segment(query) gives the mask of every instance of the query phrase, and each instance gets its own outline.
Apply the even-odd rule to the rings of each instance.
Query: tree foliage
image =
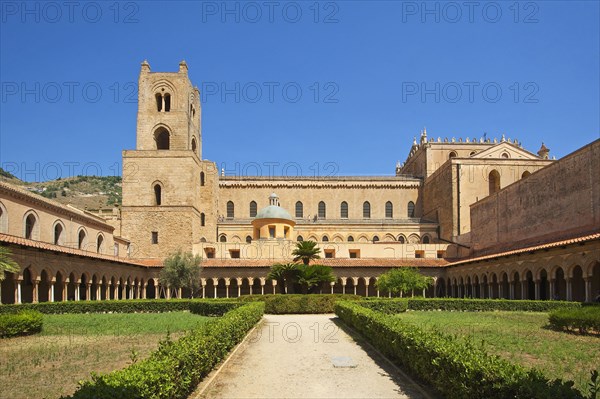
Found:
[[[272,265],[272,266],[268,275],[267,274],[267,279],[276,280],[279,287],[280,293],[284,294],[287,293],[293,293],[294,289],[294,285],[297,281],[299,272],[298,268],[298,264],[294,263],[287,263],[283,264],[280,263]]]
[[[400,294],[413,291],[421,291],[430,286],[433,282],[433,278],[422,275],[416,268],[405,267],[392,269],[381,275],[377,281],[376,286],[379,290],[396,294]]]
[[[177,290],[181,288],[189,289],[192,297],[197,293],[200,287],[200,273],[202,269],[200,265],[201,259],[200,255],[194,255],[190,252],[183,252],[180,250],[165,259],[163,268],[160,273],[159,279],[161,284]]]
[[[325,283],[329,283],[336,280],[331,267],[320,265],[310,265],[294,263],[288,263],[284,264],[274,264],[266,278],[276,280],[280,289],[280,293],[285,294],[292,294],[299,290],[305,293],[314,293]]]
[[[311,260],[315,260],[320,259],[319,253],[321,252],[321,249],[317,247],[317,243],[313,241],[301,241],[296,243],[296,247],[291,254],[294,256],[294,262],[302,261],[304,265],[308,265]]]
[[[331,267],[320,265],[310,265],[300,264],[298,266],[299,272],[298,282],[303,288],[303,292],[314,293],[325,283],[330,283],[335,281],[335,276]]]
[[[0,246],[0,281],[3,281],[5,277],[5,272],[15,273],[19,271],[20,269],[19,265],[11,258],[12,253],[9,248],[4,246]]]

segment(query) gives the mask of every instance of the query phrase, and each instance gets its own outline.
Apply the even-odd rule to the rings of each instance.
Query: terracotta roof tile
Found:
[[[482,256],[477,256],[470,258],[464,259],[450,263],[446,266],[457,266],[478,261],[487,260],[513,255],[534,251],[553,248],[568,245],[590,241],[600,240],[600,233],[592,233],[594,234],[583,235],[557,241],[549,242],[537,245],[529,246],[491,254]]]
[[[115,262],[135,266],[147,266],[131,259],[116,256],[104,255],[82,250],[48,243],[40,241],[31,240],[16,236],[0,233],[0,243],[3,243],[17,245],[38,249],[90,258]]]

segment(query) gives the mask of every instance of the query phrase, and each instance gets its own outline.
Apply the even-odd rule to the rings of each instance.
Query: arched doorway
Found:
[[[149,299],[156,299],[156,293],[155,280],[152,278],[147,281],[146,292],[146,298]]]

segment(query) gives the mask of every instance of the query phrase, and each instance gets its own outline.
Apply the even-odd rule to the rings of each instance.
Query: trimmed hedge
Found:
[[[15,313],[25,310],[34,310],[44,314],[87,313],[135,313],[144,312],[153,313],[182,311],[189,310],[192,303],[216,301],[212,299],[141,299],[139,300],[118,300],[84,301],[50,302],[37,303],[2,305],[0,307],[0,313]],[[233,300],[220,299],[216,300],[220,302],[232,301]]]
[[[317,314],[334,313],[334,308],[335,302],[342,300],[360,300],[364,298],[356,295],[326,294],[272,294],[268,295],[252,295],[239,297],[241,301],[249,302],[256,301],[265,301],[265,313],[272,314]]]
[[[522,311],[545,312],[560,308],[580,308],[582,304],[578,302],[556,301],[528,300],[485,299],[471,299],[449,298],[434,298],[426,299],[412,298],[408,300],[408,310],[433,310],[456,311]]]
[[[347,324],[359,332],[367,340],[395,363],[435,389],[443,397],[460,399],[483,398],[489,399],[520,398],[547,399],[551,398],[574,399],[583,398],[582,394],[573,387],[573,383],[559,380],[549,381],[536,369],[528,370],[522,367],[488,354],[482,348],[471,341],[457,338],[439,331],[429,331],[403,321],[399,318],[383,314],[364,307],[362,302],[341,302],[336,303],[336,314]]]
[[[409,304],[409,299],[395,298],[393,299],[383,299],[369,300],[361,302],[361,306],[380,312],[387,314],[394,314],[406,312],[408,308]]]
[[[43,316],[40,312],[29,310],[25,310],[15,314],[0,314],[0,338],[3,338],[27,335],[38,333],[42,330],[43,320]]]
[[[209,300],[195,301],[190,303],[189,308],[190,312],[196,314],[204,316],[221,316],[226,313],[242,305],[244,305],[238,301],[213,299]]]
[[[593,334],[600,335],[600,306],[586,306],[578,309],[573,309],[565,308],[552,311],[549,315],[549,323],[552,328],[559,330],[563,330],[573,332],[578,332],[582,334]]]
[[[104,375],[93,375],[91,380],[80,383],[78,390],[69,399],[140,399],[144,398],[161,399],[180,399],[187,398],[197,385],[213,368],[217,364],[227,356],[230,350],[244,338],[247,333],[262,317],[265,304],[258,302],[244,305],[232,310],[221,317],[207,322],[174,342],[167,339],[160,344],[158,350],[152,353],[149,358],[123,369]]]

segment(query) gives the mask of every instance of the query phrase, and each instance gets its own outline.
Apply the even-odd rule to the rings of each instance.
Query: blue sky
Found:
[[[430,137],[515,137],[535,153],[543,140],[557,159],[598,138],[600,134],[600,13],[597,1],[477,2],[372,2],[360,1],[316,2],[164,2],[160,1],[104,2],[40,2],[0,1],[0,165],[28,181],[83,174],[120,175],[121,150],[135,148],[136,86],[141,61],[147,58],[153,71],[176,71],[182,58],[188,62],[191,81],[203,91],[203,158],[215,161],[229,173],[258,173],[297,174],[293,165],[300,165],[302,175],[393,175],[396,160],[405,161],[413,139],[425,125]]]

